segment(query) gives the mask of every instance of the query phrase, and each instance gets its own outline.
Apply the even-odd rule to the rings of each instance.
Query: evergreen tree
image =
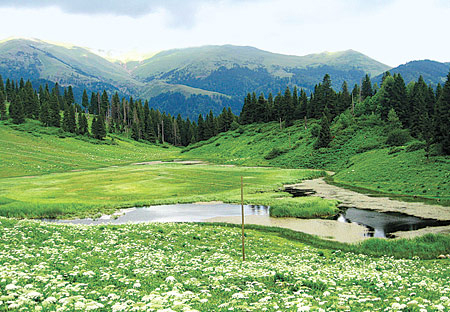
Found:
[[[372,85],[370,78],[368,74],[366,74],[364,79],[362,83],[361,92],[362,101],[366,99],[367,97],[372,96],[373,96],[373,92]]]
[[[200,113],[198,119],[197,135],[196,137],[198,141],[201,141],[206,139],[205,132],[205,125],[203,117]]]
[[[89,113],[92,114],[99,114],[99,109],[98,94],[94,92],[92,92],[89,106]]]
[[[3,93],[5,92],[5,87],[2,76],[0,74],[0,92],[4,92]]]
[[[428,88],[424,81],[422,76],[420,76],[418,82],[414,84],[414,85],[410,99],[409,126],[410,124],[411,134],[415,137],[423,138],[424,131],[427,127],[428,120],[428,111],[426,102],[428,97]]]
[[[92,124],[92,134],[94,138],[101,140],[106,136],[106,129],[105,122],[102,115],[97,115],[99,116],[94,116],[94,118]]]
[[[89,135],[88,124],[85,114],[84,114],[80,111],[78,114],[78,125],[77,130],[78,134],[85,135]]]
[[[336,114],[338,115],[345,111],[346,109],[350,108],[352,103],[350,102],[352,101],[351,96],[348,89],[348,85],[346,81],[344,81],[342,85],[342,90],[339,94],[338,98],[338,102],[336,106],[337,109]]]
[[[39,118],[39,119],[43,125],[47,126],[46,127],[50,126],[50,118],[49,109],[49,105],[47,100],[46,100],[41,103]]]
[[[6,104],[4,91],[0,90],[0,120],[5,120],[7,119],[7,115]],[[0,74],[0,78],[1,80],[1,76]]]
[[[435,139],[438,144],[440,144],[443,153],[450,156],[450,71],[448,76],[436,105],[436,111],[435,120],[436,130]]]
[[[74,106],[73,105],[69,105],[66,103],[64,112],[63,117],[63,121],[62,126],[63,130],[67,132],[74,133],[76,132],[76,123]]]
[[[107,93],[105,89],[101,97],[101,114],[104,116],[106,116],[109,110],[109,106],[110,106],[109,102],[109,98]]]
[[[20,94],[19,94],[15,96],[12,96],[9,108],[9,114],[12,119],[13,123],[18,124],[24,123],[25,121],[25,116],[23,104],[21,97],[20,99]]]
[[[88,109],[89,107],[89,99],[85,88],[82,95],[82,106],[84,109]]]
[[[324,111],[321,121],[321,126],[318,138],[315,145],[316,148],[326,148],[332,140],[331,131],[330,132],[329,121]]]
[[[48,118],[49,122],[49,126],[56,127],[60,127],[60,122],[61,118],[60,113],[59,106],[56,93],[52,92],[50,96],[50,98],[48,110],[49,116]]]

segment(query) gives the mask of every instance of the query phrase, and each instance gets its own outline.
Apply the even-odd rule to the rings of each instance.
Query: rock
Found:
[[[442,254],[437,257],[439,259],[444,259],[448,258],[444,255]]]

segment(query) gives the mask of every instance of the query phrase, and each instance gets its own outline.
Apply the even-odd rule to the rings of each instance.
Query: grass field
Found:
[[[385,145],[386,128],[382,125],[372,124],[370,120],[361,120],[352,126],[344,129],[338,129],[337,125],[332,126],[332,130],[335,137],[328,148],[315,150],[313,146],[315,139],[310,132],[313,122],[310,122],[308,131],[302,122],[298,122],[292,126],[281,130],[278,123],[256,124],[244,126],[237,130],[224,133],[205,142],[201,142],[188,147],[182,153],[183,157],[203,159],[217,163],[245,165],[275,166],[287,168],[312,168],[330,170],[338,173],[332,178],[341,184],[359,187],[383,193],[426,198],[437,199],[442,203],[450,203],[450,156],[434,156],[427,160],[423,149],[409,152],[408,146],[390,148]]]
[[[394,259],[390,257],[373,258],[368,256],[317,248],[270,233],[252,230],[246,230],[246,262],[241,261],[240,228],[192,224],[139,224],[116,226],[78,226],[49,224],[0,218],[0,311],[78,311],[274,311],[389,311],[446,311],[450,309],[449,260]]]
[[[155,204],[182,203],[206,201],[240,202],[240,176],[244,176],[245,201],[250,204],[269,205],[278,202],[300,203],[302,198],[290,198],[290,194],[278,190],[283,184],[298,182],[302,180],[322,176],[324,171],[287,169],[230,167],[213,165],[188,165],[167,163],[165,164],[116,166],[90,170],[52,174],[30,177],[17,177],[0,179],[0,215],[12,217],[52,218],[57,217],[76,217],[112,212],[115,208],[141,206]],[[327,210],[321,210],[318,216],[328,216],[337,213],[336,204],[330,204]],[[310,209],[304,212],[310,215]]]
[[[89,141],[82,137],[71,137],[59,132],[57,128],[42,128],[37,121],[28,120],[26,124],[15,126],[5,126],[0,121],[0,178],[17,176],[36,175],[82,169],[96,168],[115,165],[129,164],[135,162],[154,160],[169,160],[175,158],[179,153],[179,149],[173,147],[152,145],[129,140],[122,137],[114,136],[114,144],[111,144],[111,136],[103,143],[95,140]]]

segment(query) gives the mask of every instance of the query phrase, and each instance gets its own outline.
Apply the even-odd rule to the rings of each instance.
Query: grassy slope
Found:
[[[221,134],[219,136],[185,149],[184,157],[206,159],[210,161],[231,164],[267,166],[276,166],[290,168],[313,168],[330,170],[338,172],[335,177],[336,182],[365,188],[370,190],[394,194],[435,198],[445,201],[450,200],[450,186],[449,182],[450,162],[450,157],[436,156],[427,161],[423,150],[408,152],[403,149],[396,153],[388,154],[391,149],[384,145],[386,130],[382,125],[371,124],[370,120],[361,120],[358,124],[339,131],[334,127],[331,132],[336,136],[328,149],[314,150],[313,145],[314,139],[300,121],[291,127],[281,130],[278,123],[250,125],[237,130]],[[282,154],[270,160],[265,158],[274,147],[281,150]]]
[[[107,166],[127,164],[135,162],[154,160],[166,160],[173,159],[179,152],[177,148],[171,147],[167,148],[138,142],[115,136],[116,145],[106,144],[95,144],[73,137],[58,138],[58,130],[54,128],[41,128],[38,122],[28,121],[25,125],[15,126],[6,126],[0,121],[0,142],[1,146],[0,153],[0,178],[29,175],[37,175],[55,172],[61,172],[79,169],[97,168]],[[105,141],[110,142],[110,137]]]

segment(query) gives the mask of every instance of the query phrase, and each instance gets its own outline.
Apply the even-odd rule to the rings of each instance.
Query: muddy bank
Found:
[[[317,178],[319,179],[306,180],[301,183],[289,186],[301,190],[307,190],[308,193],[315,193],[311,196],[318,196],[327,199],[332,199],[339,200],[342,206],[374,210],[382,212],[394,212],[406,214],[422,218],[446,221],[450,220],[450,207],[445,207],[437,205],[430,205],[418,202],[404,202],[391,199],[387,197],[373,197],[332,185],[326,183],[323,178]]]
[[[413,238],[419,236],[420,236],[431,233],[436,234],[445,234],[450,235],[450,226],[442,226],[438,227],[429,227],[413,231],[400,231],[392,233],[396,238]]]
[[[280,227],[302,232],[313,235],[316,235],[324,239],[334,240],[339,242],[352,243],[358,242],[368,238],[364,236],[367,232],[367,229],[363,226],[352,223],[344,223],[333,220],[311,219],[285,218],[274,218],[267,216],[250,215],[245,217],[245,223],[258,225]],[[216,217],[205,220],[207,222],[223,222],[237,224],[241,224],[241,216],[229,216],[227,217]]]

